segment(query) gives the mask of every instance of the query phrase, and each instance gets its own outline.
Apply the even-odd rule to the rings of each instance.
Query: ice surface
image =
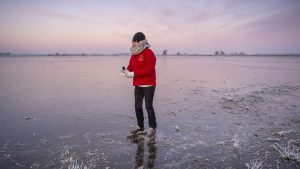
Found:
[[[248,168],[279,168],[284,169],[299,168],[300,164],[295,160],[287,160],[282,156],[297,157],[300,135],[300,57],[259,57],[247,56],[243,57],[227,56],[178,57],[170,56],[157,58],[157,84],[154,102],[158,126],[155,144],[147,144],[147,140],[143,137],[129,139],[125,138],[129,130],[136,125],[132,82],[118,75],[120,68],[128,63],[129,56],[118,57],[0,57],[0,118],[1,122],[0,133],[0,168],[141,168],[245,168],[246,163]],[[145,110],[145,127],[148,127],[147,114]]]

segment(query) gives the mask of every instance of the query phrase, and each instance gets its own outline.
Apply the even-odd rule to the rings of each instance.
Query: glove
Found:
[[[131,72],[126,69],[125,69],[124,65],[120,71],[122,76],[129,78],[133,78],[134,76],[134,72]]]
[[[126,77],[129,78],[133,78],[134,76],[134,72],[131,72],[127,70],[125,72]]]

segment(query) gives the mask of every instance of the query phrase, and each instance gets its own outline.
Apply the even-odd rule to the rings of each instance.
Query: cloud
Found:
[[[53,18],[62,20],[66,21],[75,22],[89,23],[96,24],[103,24],[103,23],[95,19],[82,16],[78,16],[73,14],[68,13],[59,11],[45,6],[23,5],[19,5],[17,6],[11,7],[12,10],[16,12],[14,13],[24,14],[28,15],[29,14],[36,16],[39,16]]]
[[[288,33],[288,31],[293,31],[298,30],[299,34],[300,32],[300,11],[298,7],[292,7],[294,8],[289,8],[284,10],[278,11],[270,15],[263,16],[251,21],[252,22],[245,23],[240,26],[240,28],[244,30],[244,32],[253,33],[271,33],[273,34],[277,32],[284,32]]]
[[[251,1],[245,0],[218,0],[214,1],[204,0],[195,0],[183,1],[179,0],[153,1],[142,0],[122,1],[100,1],[66,0],[55,0],[39,2],[30,0],[26,2],[11,2],[1,7],[4,15],[0,16],[5,23],[3,27],[7,28],[1,34],[10,39],[23,39],[24,42],[35,37],[37,40],[31,43],[48,43],[55,44],[70,43],[70,46],[80,47],[83,43],[87,49],[90,46],[97,48],[101,43],[114,45],[118,42],[126,44],[127,42],[136,31],[143,31],[148,37],[153,46],[163,46],[168,43],[170,49],[172,47],[198,50],[199,46],[203,48],[228,47],[244,46],[245,48],[257,45],[263,49],[265,47],[279,46],[283,44],[298,44],[296,38],[300,33],[300,12],[299,7],[300,1],[292,0],[281,0],[267,1],[255,0]],[[60,24],[56,27],[53,27],[52,23],[57,23],[58,20]],[[277,42],[275,40],[283,37],[284,40]],[[62,39],[68,39],[63,42]],[[273,39],[268,41],[264,39]]]
[[[252,15],[256,12],[256,8],[251,8],[257,4],[257,1],[253,1],[249,2],[244,0],[233,1],[223,1],[219,2],[213,1],[186,1],[178,3],[171,4],[165,3],[160,4],[158,7],[153,7],[153,17],[158,18],[155,22],[156,25],[163,25],[172,31],[179,31],[198,32],[203,32],[219,30],[231,27],[252,17]]]

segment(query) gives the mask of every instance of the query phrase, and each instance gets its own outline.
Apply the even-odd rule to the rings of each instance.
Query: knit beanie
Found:
[[[134,34],[136,35],[133,36],[132,42],[139,42],[143,40],[145,40],[145,36],[142,32],[138,32]]]

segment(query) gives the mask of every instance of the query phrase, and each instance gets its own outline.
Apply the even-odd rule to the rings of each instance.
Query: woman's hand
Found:
[[[133,78],[134,76],[134,72],[131,72],[126,69],[125,69],[124,65],[120,71],[122,76],[129,78]]]
[[[129,72],[127,69],[125,72],[126,77],[129,78],[133,78],[134,76],[134,72]]]

